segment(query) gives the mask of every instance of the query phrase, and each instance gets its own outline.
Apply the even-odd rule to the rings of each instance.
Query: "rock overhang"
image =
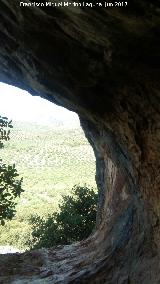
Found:
[[[15,283],[29,281],[33,283],[92,283],[159,283],[159,253],[160,237],[159,224],[160,212],[159,201],[160,197],[159,184],[159,136],[159,92],[160,88],[159,77],[159,66],[158,62],[160,45],[159,30],[160,23],[158,2],[134,1],[125,8],[114,8],[100,9],[82,8],[74,9],[66,8],[20,7],[18,0],[11,2],[0,0],[0,7],[1,24],[0,29],[0,80],[30,91],[34,95],[39,95],[49,100],[75,111],[79,114],[82,126],[95,152],[97,169],[96,177],[99,190],[99,199],[96,231],[85,242],[53,250],[46,250],[14,256],[5,256],[1,262],[2,280],[6,283]],[[13,262],[8,271],[3,263]],[[16,272],[14,268],[15,262],[17,266]]]

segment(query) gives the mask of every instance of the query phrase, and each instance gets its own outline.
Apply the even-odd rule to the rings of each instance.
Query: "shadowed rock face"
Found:
[[[0,80],[27,90],[34,95],[39,95],[51,101],[75,111],[79,114],[82,126],[89,141],[93,147],[96,156],[97,170],[96,177],[99,190],[99,199],[96,230],[88,239],[79,243],[54,249],[36,251],[20,254],[3,256],[0,260],[0,283],[63,283],[152,284],[160,284],[160,143],[160,85],[159,76],[160,72],[159,63],[160,37],[160,0],[150,2],[135,0],[124,8],[74,8],[20,7],[18,1],[0,0]]]

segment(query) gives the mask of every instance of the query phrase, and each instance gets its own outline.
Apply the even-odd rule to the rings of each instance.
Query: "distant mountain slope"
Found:
[[[12,221],[7,223],[5,227],[0,227],[0,245],[10,245],[19,248],[24,248],[24,243],[30,233],[30,227],[28,220],[32,214],[37,214],[41,216],[45,216],[52,213],[58,209],[58,205],[61,200],[62,195],[70,193],[72,187],[76,184],[82,185],[86,184],[90,187],[96,188],[95,177],[95,158],[92,147],[89,144],[85,136],[81,127],[69,128],[62,126],[56,126],[56,122],[51,125],[45,125],[28,122],[13,121],[13,128],[11,131],[11,140],[4,142],[4,147],[1,151],[1,157],[5,164],[15,164],[18,172],[23,179],[23,185],[24,191],[18,200],[17,213],[15,217]]]

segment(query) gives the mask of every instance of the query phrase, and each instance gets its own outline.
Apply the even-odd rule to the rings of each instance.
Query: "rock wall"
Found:
[[[160,4],[158,0],[148,2],[141,0],[134,0],[125,7],[117,8],[82,8],[20,7],[18,0],[10,1],[0,0],[0,80],[27,90],[34,95],[39,95],[51,101],[75,111],[79,114],[82,126],[89,141],[93,147],[96,156],[97,170],[96,176],[99,193],[99,199],[96,229],[88,239],[79,243],[54,249],[43,250],[13,255],[4,255],[0,260],[0,283],[73,283],[142,284],[160,284],[160,150],[160,84],[159,77],[160,71],[159,60],[160,38]]]

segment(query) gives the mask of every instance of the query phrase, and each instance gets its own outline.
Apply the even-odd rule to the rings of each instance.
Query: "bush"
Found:
[[[5,220],[11,220],[15,214],[16,210],[15,209],[16,203],[15,198],[19,196],[22,191],[23,191],[21,187],[22,181],[22,179],[18,180],[17,181],[18,174],[14,164],[12,165],[7,165],[3,163],[1,159],[0,160],[0,219],[1,225],[5,225]],[[4,147],[3,141],[5,140],[6,141],[10,139],[9,134],[10,136],[10,129],[8,128],[12,128],[12,121],[7,121],[9,120],[5,117],[1,117],[0,115],[0,148]]]
[[[60,212],[48,215],[47,219],[41,217],[37,215],[30,217],[30,223],[32,226],[32,232],[30,240],[25,244],[32,248],[51,247],[57,245],[69,244],[73,242],[82,240],[88,237],[92,231],[94,227],[96,218],[96,213],[97,195],[92,187],[90,190],[87,186],[74,186],[72,190],[72,196],[63,196],[63,200],[61,205],[59,205]]]

